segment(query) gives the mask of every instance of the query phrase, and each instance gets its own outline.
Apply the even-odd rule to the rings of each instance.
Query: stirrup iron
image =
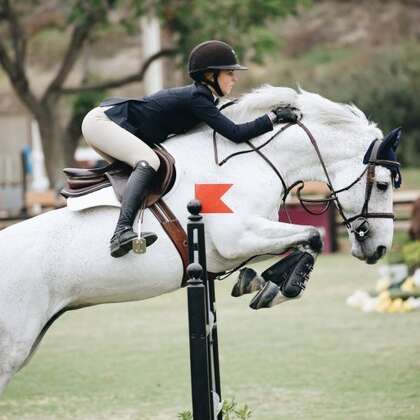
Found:
[[[144,199],[140,209],[138,223],[138,234],[137,238],[133,240],[132,245],[132,249],[134,253],[138,254],[142,254],[146,253],[147,247],[146,243],[146,239],[141,236],[142,232],[141,227],[142,229],[143,217],[145,209],[145,203]]]

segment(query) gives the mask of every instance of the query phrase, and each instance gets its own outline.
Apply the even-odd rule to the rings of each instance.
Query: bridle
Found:
[[[290,123],[285,125],[281,128],[266,141],[259,146],[255,146],[249,141],[245,142],[250,146],[251,150],[242,151],[231,154],[221,161],[218,158],[216,130],[213,131],[214,157],[217,165],[221,166],[234,157],[245,153],[256,152],[262,157],[273,170],[282,183],[283,189],[282,206],[285,210],[290,223],[291,221],[286,208],[285,202],[288,195],[293,188],[297,186],[297,196],[299,201],[302,206],[309,214],[320,215],[327,211],[331,203],[334,202],[343,220],[343,224],[354,234],[357,241],[362,242],[368,238],[370,233],[370,227],[368,219],[373,218],[386,218],[395,219],[394,213],[389,213],[369,212],[368,209],[375,178],[375,170],[376,166],[393,166],[398,167],[399,163],[393,161],[378,159],[378,152],[382,141],[377,139],[372,142],[371,152],[366,167],[358,177],[347,186],[338,190],[333,189],[332,182],[316,141],[309,129],[302,122],[298,121],[296,123]],[[324,199],[305,199],[301,197],[301,192],[304,187],[304,180],[297,181],[288,187],[282,175],[272,162],[263,153],[261,149],[286,130],[295,124],[302,128],[305,132],[310,140],[315,150],[327,180],[327,186],[331,193]],[[366,181],[364,202],[360,213],[351,217],[346,217],[341,203],[337,194],[349,190],[362,179],[366,173]],[[305,203],[323,203],[327,205],[319,212],[314,212],[309,209]],[[224,108],[235,103],[234,101],[223,105],[220,109]]]
[[[331,202],[334,201],[339,212],[343,220],[343,224],[353,233],[359,242],[363,242],[369,235],[370,231],[369,218],[386,218],[395,219],[394,213],[368,212],[369,203],[375,179],[376,166],[381,166],[385,163],[399,166],[398,162],[385,161],[378,158],[378,152],[381,144],[381,140],[377,139],[373,141],[369,160],[366,167],[362,172],[355,180],[345,187],[338,190],[334,189],[327,169],[315,139],[307,127],[302,123],[298,121],[297,123],[305,132],[309,138],[317,154],[327,180],[327,185],[330,191],[329,196],[325,199],[318,200],[302,199],[300,193],[304,186],[303,181],[299,181],[290,187],[286,193],[286,197],[283,197],[283,204],[287,195],[294,186],[300,184],[297,191],[298,199],[305,210],[313,214],[305,205],[304,202],[319,202],[327,203],[327,205],[320,214],[324,213],[328,208]],[[346,217],[343,207],[338,197],[338,193],[349,190],[361,180],[366,173],[366,180],[364,202],[360,213],[351,217]],[[355,226],[350,226],[353,221]]]

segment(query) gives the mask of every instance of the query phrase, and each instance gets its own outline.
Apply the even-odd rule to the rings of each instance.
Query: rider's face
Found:
[[[238,78],[234,70],[221,70],[218,76],[218,79],[219,85],[224,95],[229,95],[234,85],[238,80]]]

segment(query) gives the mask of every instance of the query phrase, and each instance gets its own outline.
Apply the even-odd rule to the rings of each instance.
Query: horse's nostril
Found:
[[[386,251],[386,247],[384,246],[378,246],[377,248],[377,252],[378,258],[380,258],[385,255]]]

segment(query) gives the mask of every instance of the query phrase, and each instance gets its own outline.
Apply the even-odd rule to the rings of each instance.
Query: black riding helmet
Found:
[[[220,70],[247,70],[247,68],[239,64],[235,52],[229,44],[216,40],[210,40],[202,43],[198,45],[191,51],[188,62],[188,69],[190,77],[197,82],[204,82],[204,73],[207,71],[212,71],[214,76],[214,81],[205,80],[205,83],[207,83],[213,87],[219,96],[224,96],[218,82],[218,77]]]

